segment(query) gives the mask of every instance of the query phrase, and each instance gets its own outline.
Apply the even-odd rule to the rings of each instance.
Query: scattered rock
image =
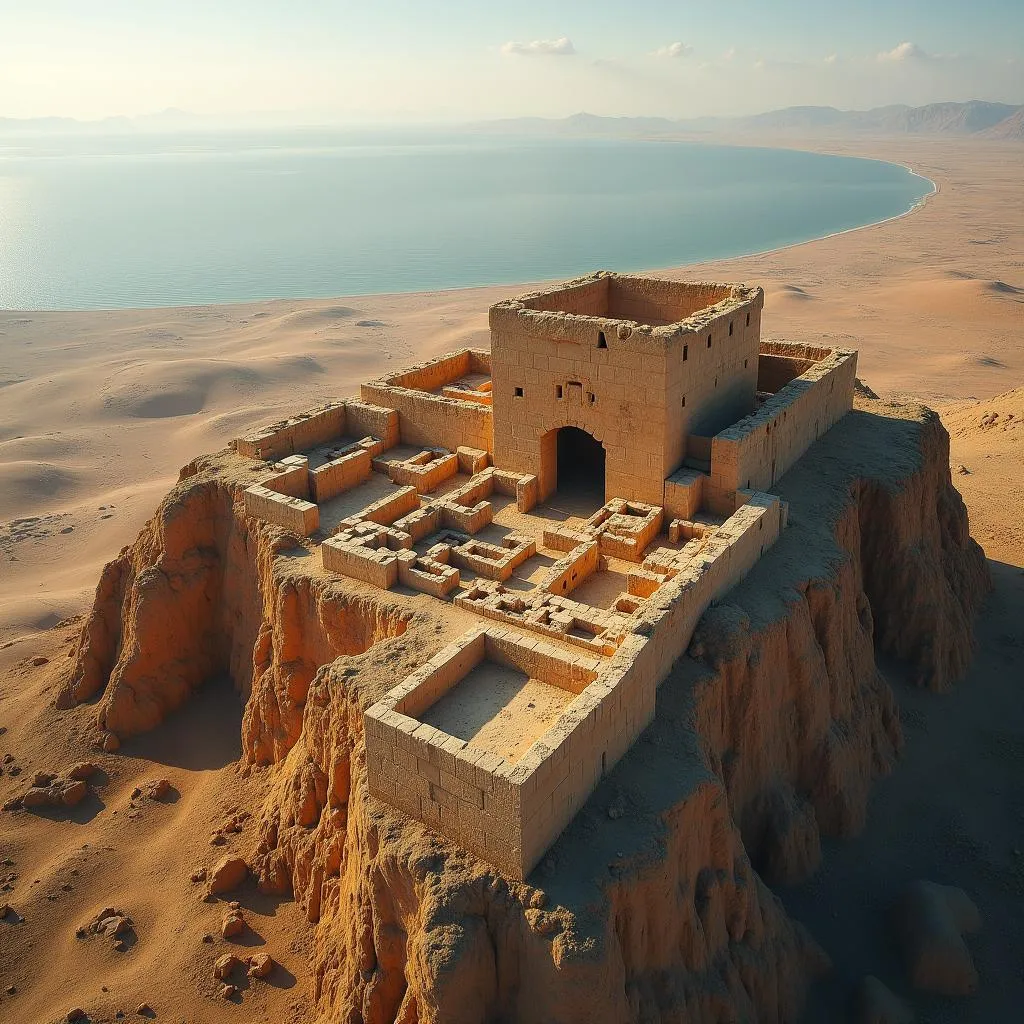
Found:
[[[201,939],[202,943],[211,944],[215,941],[213,935],[208,933],[204,933]]]
[[[894,921],[909,977],[915,988],[945,995],[968,995],[976,988],[978,977],[970,954],[962,938],[963,933],[977,931],[981,925],[981,917],[977,908],[963,890],[926,881],[916,881],[910,884],[895,909]]]
[[[31,662],[33,666],[38,667],[45,665],[49,663],[49,658],[42,656],[34,656]]]
[[[118,750],[120,746],[120,739],[113,733],[109,732],[104,735],[101,743],[102,749],[106,752],[110,753]]]
[[[219,980],[224,980],[230,976],[235,970],[243,967],[243,962],[239,957],[234,954],[225,954],[216,960],[214,966],[214,977]]]
[[[92,762],[85,761],[75,764],[67,773],[67,777],[73,780],[87,781],[91,776],[100,770],[98,765]]]
[[[111,939],[115,950],[122,952],[128,948],[128,940],[135,936],[133,921],[127,914],[114,908],[107,907],[101,910],[87,923],[76,930],[76,937],[85,938],[92,935],[102,936]]]
[[[154,1012],[148,1003],[142,1002],[137,1008],[136,1013],[140,1016],[154,1016]]]
[[[259,953],[249,957],[248,962],[249,966],[248,973],[251,978],[256,978],[261,979],[267,977],[272,971],[275,964],[273,959],[269,954],[263,953]]]
[[[241,914],[237,912],[233,912],[225,917],[222,922],[221,933],[224,938],[232,938],[241,934],[245,929],[245,921]]]
[[[201,882],[206,880],[207,874],[205,868],[200,868],[192,872],[190,878],[193,883]]]
[[[209,875],[209,894],[214,895],[230,891],[241,885],[248,876],[248,867],[246,863],[241,857],[229,856],[222,859],[212,870]]]
[[[55,777],[46,773],[37,773],[33,780],[33,786],[20,797],[21,806],[26,808],[52,806],[57,807],[73,807],[82,801],[89,791],[88,784],[81,780]]]
[[[79,780],[71,780],[62,786],[61,791],[61,795],[62,803],[66,806],[74,806],[81,802],[88,793],[88,785],[85,781]]]
[[[956,464],[955,470],[958,474],[965,475],[969,475],[970,471],[962,464]]]
[[[914,1018],[913,1012],[906,1002],[893,993],[888,987],[877,978],[869,975],[863,978],[857,992],[857,1005],[855,1021],[859,1024],[913,1024]]]
[[[148,784],[145,791],[147,796],[153,800],[160,801],[164,800],[171,794],[172,786],[169,780],[165,779],[160,779]]]
[[[236,986],[232,984],[227,984],[222,986],[221,993],[222,998],[226,1000],[230,1000],[236,997],[238,993],[238,990]]]
[[[70,1024],[74,1024],[74,1022],[83,1021],[87,1019],[87,1014],[82,1008],[77,1007],[68,1011],[64,1019]]]
[[[13,995],[17,992],[15,985],[8,985],[5,990],[5,991],[8,996]]]

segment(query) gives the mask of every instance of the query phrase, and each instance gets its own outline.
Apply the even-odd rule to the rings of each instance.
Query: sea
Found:
[[[900,216],[934,190],[931,181],[893,163],[788,150],[671,141],[520,137],[488,134],[320,129],[203,134],[0,137],[0,308],[21,310],[155,307],[431,290],[564,278],[601,268],[632,272],[761,252]]]

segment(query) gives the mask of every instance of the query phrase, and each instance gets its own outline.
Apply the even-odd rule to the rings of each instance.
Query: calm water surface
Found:
[[[932,190],[930,182],[895,164],[790,151],[669,142],[531,139],[294,131],[281,133],[0,140],[0,307],[11,309],[141,307],[433,289],[570,276],[599,268],[638,270],[755,252],[874,222],[905,212]]]

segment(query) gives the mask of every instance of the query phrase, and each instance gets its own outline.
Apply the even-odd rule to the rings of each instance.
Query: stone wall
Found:
[[[260,429],[235,440],[233,444],[239,454],[250,458],[271,461],[312,449],[347,435],[361,437],[370,435],[384,442],[386,448],[398,443],[398,416],[393,410],[351,400],[346,402],[332,403],[320,409]]]
[[[697,622],[710,603],[740,581],[762,554],[777,539],[783,523],[782,503],[772,495],[751,493],[742,507],[713,533],[699,554],[674,578],[660,587],[632,618],[633,628],[609,657],[578,656],[513,629],[475,628],[402,682],[364,714],[369,791],[443,833],[514,878],[524,878],[582,806],[604,774],[614,766],[653,719],[657,687],[688,646]],[[514,765],[416,719],[486,658],[503,661],[534,677],[578,694],[553,724]],[[587,556],[598,559],[595,542]]]
[[[716,285],[682,285],[672,282],[643,283],[652,294],[629,291],[614,300],[615,288],[639,288],[635,280],[604,275],[572,283],[562,289],[496,304],[490,309],[494,424],[494,463],[522,472],[538,472],[542,501],[557,487],[557,430],[567,426],[582,429],[601,442],[606,454],[605,498],[622,497],[661,505],[664,480],[685,458],[687,433],[715,431],[754,408],[762,292],[758,289]],[[663,325],[662,314],[674,315],[717,297],[718,303],[669,326],[650,326],[608,317],[604,311],[648,314]]]
[[[488,353],[474,350],[462,350],[362,385],[360,393],[365,402],[380,404],[397,412],[399,439],[403,443],[428,447],[438,446],[454,451],[461,446],[490,452],[492,447],[491,408],[476,401],[459,400],[432,393],[469,373],[489,372],[490,363]]]
[[[244,491],[243,500],[246,513],[269,523],[280,526],[300,536],[307,536],[319,529],[319,510],[317,505],[303,499],[288,496],[255,484]]]
[[[705,500],[715,509],[739,488],[767,490],[797,461],[807,448],[852,408],[857,359],[855,351],[838,349],[832,350],[774,395],[757,411],[716,435],[712,440],[711,480],[705,487]],[[805,350],[804,359],[823,350]],[[799,358],[799,352],[779,353]]]

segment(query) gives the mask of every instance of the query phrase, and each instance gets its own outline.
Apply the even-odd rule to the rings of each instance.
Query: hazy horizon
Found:
[[[260,117],[345,124],[446,123],[528,116],[561,117],[584,111],[605,116],[742,116],[791,106],[818,105],[850,110],[973,99],[1024,104],[1024,6],[1011,0],[979,0],[968,18],[947,6],[912,0],[896,5],[870,0],[856,7],[786,0],[770,6],[744,0],[725,13],[687,4],[669,9],[657,0],[635,0],[626,18],[620,5],[601,0],[567,0],[556,5],[524,0],[513,9],[453,0],[429,7],[406,0],[383,0],[371,6],[342,1],[327,9],[301,2],[285,12],[272,0],[224,0],[213,8],[196,0],[129,5],[125,0],[97,0],[85,10],[70,0],[55,0],[43,10],[0,0],[6,30],[0,43],[0,118],[70,117],[81,120],[150,115],[170,108],[222,119]]]

